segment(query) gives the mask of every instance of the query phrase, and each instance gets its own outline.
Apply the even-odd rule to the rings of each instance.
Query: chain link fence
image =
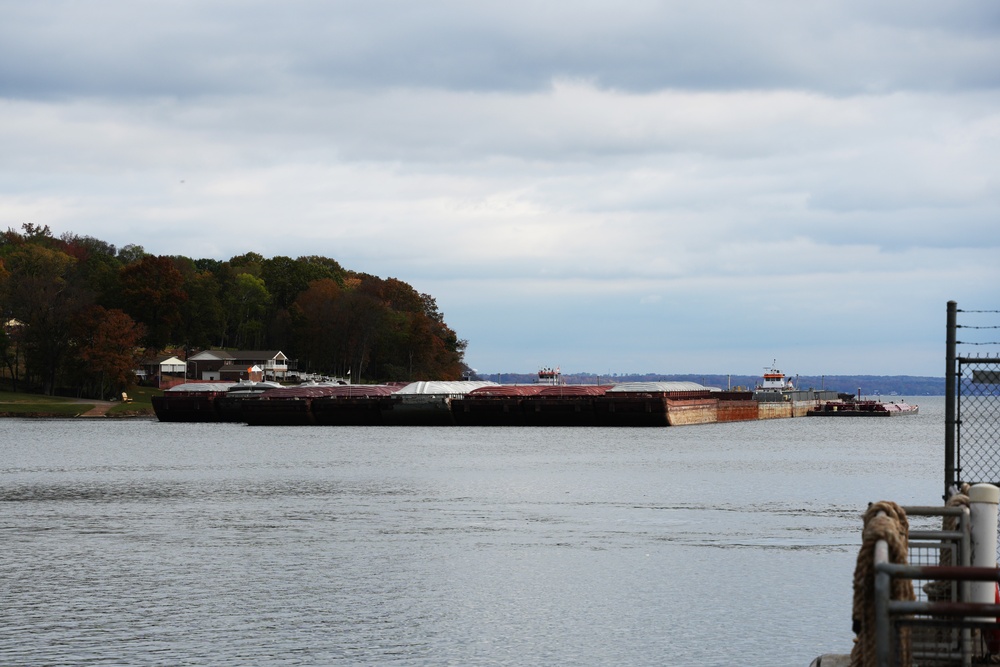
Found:
[[[994,350],[1000,349],[1000,310],[960,310],[954,302],[948,302],[948,374],[946,381],[946,448],[945,477],[946,489],[961,482],[1000,484],[1000,356]]]
[[[959,358],[958,363],[958,393],[956,426],[957,430],[958,455],[957,460],[961,480],[972,483],[985,482],[1000,485],[1000,359],[985,359]]]

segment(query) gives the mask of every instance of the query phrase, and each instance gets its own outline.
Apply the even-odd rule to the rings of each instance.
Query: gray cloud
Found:
[[[998,79],[1000,8],[990,2],[851,2],[817,5],[788,1],[759,3],[736,1],[717,3],[645,2],[614,5],[602,2],[555,3],[369,2],[178,2],[164,3],[99,0],[92,2],[2,3],[4,20],[0,25],[0,90],[6,95],[32,98],[64,95],[189,96],[225,93],[279,93],[291,86],[358,90],[411,87],[464,91],[538,91],[559,79],[582,79],[601,87],[638,92],[665,90],[801,89],[840,94],[902,90],[952,90],[996,87]]]
[[[252,250],[271,255],[329,254],[353,269],[400,277],[435,295],[450,323],[468,339],[474,367],[530,371],[533,363],[588,369],[747,372],[783,353],[804,372],[939,373],[941,323],[935,318],[948,298],[989,306],[996,298],[1000,203],[1000,92],[998,88],[1000,5],[984,2],[801,3],[785,2],[488,3],[185,1],[167,3],[100,1],[0,4],[0,227],[32,222],[170,254],[224,258]],[[851,360],[849,341],[860,335],[870,351]]]

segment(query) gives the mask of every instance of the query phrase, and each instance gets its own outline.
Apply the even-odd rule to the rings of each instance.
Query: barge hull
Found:
[[[248,403],[243,406],[243,419],[248,425],[261,426],[296,426],[315,425],[316,421],[311,411],[310,401],[301,399],[285,399],[273,400],[259,399]]]
[[[600,426],[633,427],[663,427],[669,425],[665,398],[653,396],[611,396],[607,395],[594,403],[598,413],[598,418]]]
[[[315,399],[312,403],[312,412],[317,425],[342,426],[369,426],[380,425],[382,421],[380,405],[380,399],[372,397],[324,397]]]
[[[667,418],[670,426],[688,425],[714,423],[718,422],[718,399],[701,399],[689,400],[667,399]]]
[[[164,422],[181,422],[185,423],[202,422],[216,422],[221,421],[215,407],[215,399],[194,397],[173,397],[167,398],[160,396],[155,396],[151,398],[154,411],[159,421]]]

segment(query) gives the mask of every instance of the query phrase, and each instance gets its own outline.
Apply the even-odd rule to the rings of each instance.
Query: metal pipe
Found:
[[[996,556],[998,529],[998,504],[1000,504],[1000,488],[991,484],[974,484],[969,491],[972,532],[972,563],[975,568],[985,568],[996,569]],[[997,582],[974,582],[970,587],[969,602],[976,602],[986,604],[995,602],[996,598]],[[983,617],[984,621],[991,620]]]
[[[882,566],[889,564],[889,555],[887,541],[878,539],[875,546],[874,559],[876,571],[874,578],[875,615],[875,642],[876,664],[880,667],[889,667],[892,644],[891,627],[889,613],[889,603],[891,595],[891,574],[884,570]]]
[[[963,581],[1000,582],[1000,569],[992,567],[932,566],[906,565],[891,563],[876,564],[876,569],[892,576],[907,579],[934,579]],[[993,598],[989,601],[993,603]]]
[[[960,516],[963,512],[963,508],[959,506],[950,506],[946,507],[936,506],[915,506],[907,505],[902,507],[908,516]]]
[[[958,541],[963,537],[963,533],[959,531],[927,530],[928,531],[918,530],[911,530],[909,533],[909,541]]]
[[[889,601],[888,608],[890,613],[900,615],[910,615],[915,614],[937,616],[970,617],[977,617],[982,614],[990,614],[994,617],[969,620],[979,620],[993,624],[996,616],[1000,616],[1000,604],[987,604],[952,602],[898,601]]]

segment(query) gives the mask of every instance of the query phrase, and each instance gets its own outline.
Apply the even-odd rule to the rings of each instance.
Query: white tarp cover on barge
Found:
[[[232,382],[198,382],[194,383],[185,383],[166,389],[164,393],[177,392],[191,393],[198,392],[225,392],[236,384]]]
[[[417,381],[409,384],[393,393],[401,395],[446,396],[463,396],[476,389],[489,386],[495,386],[496,383],[488,381]]]

